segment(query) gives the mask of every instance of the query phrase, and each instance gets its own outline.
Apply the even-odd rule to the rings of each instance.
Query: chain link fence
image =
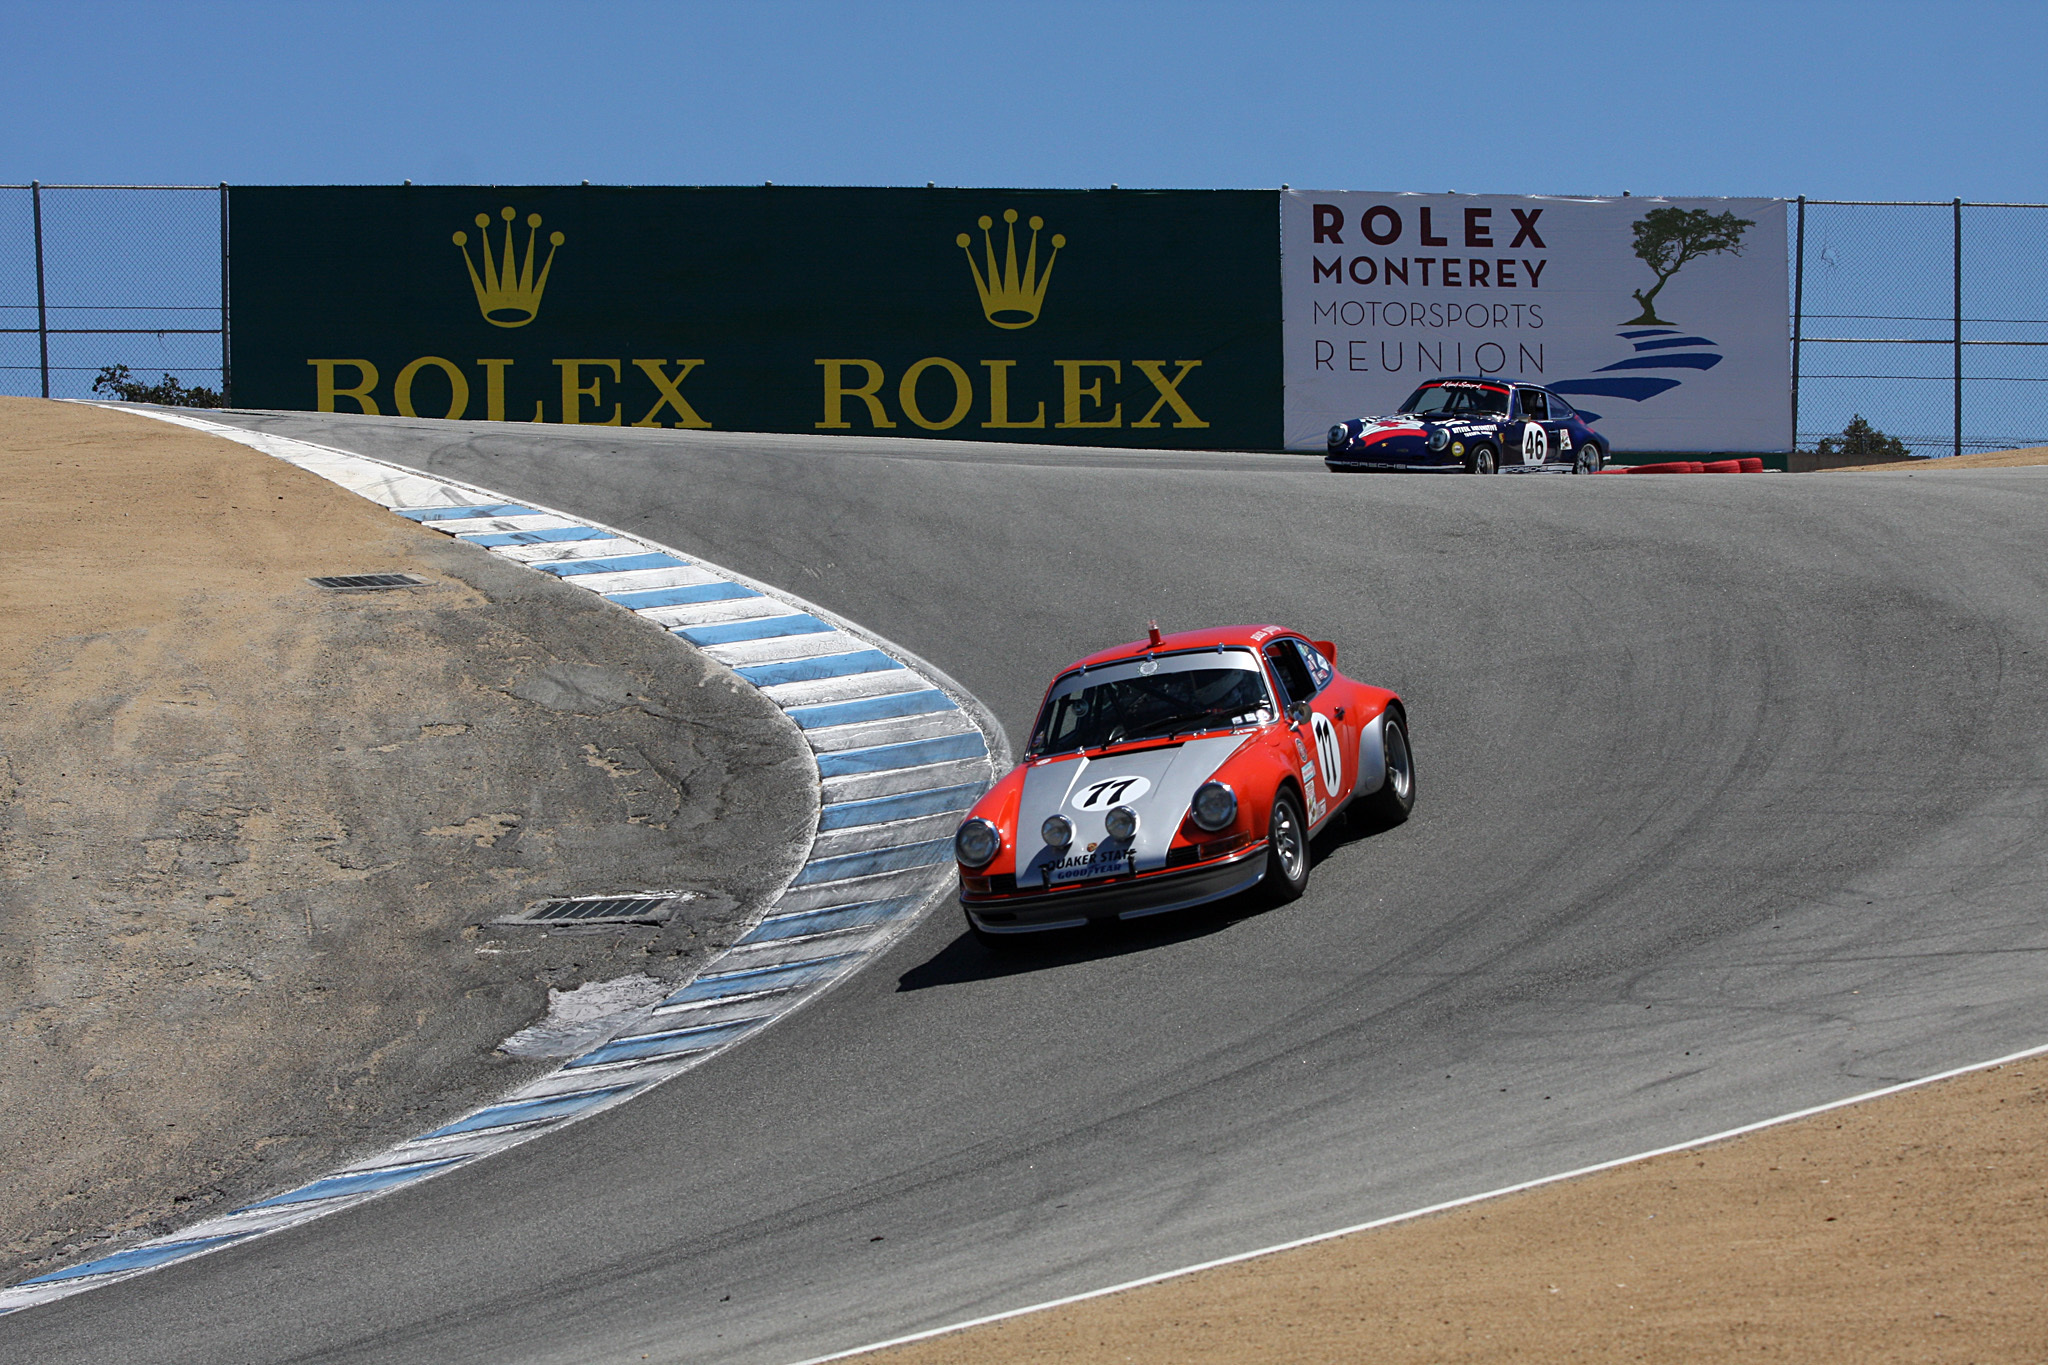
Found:
[[[1919,456],[2048,444],[2048,204],[1794,200],[1790,357],[1797,444],[1808,451],[1859,416]],[[0,186],[0,393],[87,398],[102,369],[125,364],[139,381],[175,378],[232,397],[227,186],[30,185]]]
[[[0,393],[65,398],[89,397],[103,368],[126,365],[137,380],[160,381],[167,376],[221,393],[232,384],[226,287],[228,186],[29,185],[0,186]]]
[[[1802,449],[1839,434],[1857,415],[1919,456],[2048,445],[2048,204],[1829,201],[1801,199],[1793,203],[1793,359],[1795,424]]]

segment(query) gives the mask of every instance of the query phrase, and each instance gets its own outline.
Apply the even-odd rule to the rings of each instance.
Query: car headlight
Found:
[[[1330,428],[1327,437],[1327,445],[1336,446],[1347,443],[1350,437],[1349,424],[1339,423]]]
[[[1443,427],[1431,427],[1428,439],[1428,447],[1433,451],[1442,451],[1449,444],[1449,433]]]
[[[961,864],[970,867],[981,867],[992,861],[1000,849],[1002,841],[1000,833],[991,821],[977,817],[965,821],[956,833],[955,842],[956,857]]]
[[[1063,815],[1056,813],[1047,817],[1041,827],[1041,833],[1045,843],[1052,847],[1063,848],[1069,846],[1074,839],[1074,828],[1071,821]]]
[[[1121,805],[1110,810],[1105,818],[1105,828],[1109,836],[1120,841],[1128,841],[1135,835],[1139,822],[1137,812],[1129,806]]]
[[[1211,832],[1220,831],[1234,822],[1238,812],[1238,802],[1233,789],[1224,783],[1212,780],[1203,784],[1195,793],[1191,806],[1191,814],[1195,823],[1203,829]]]

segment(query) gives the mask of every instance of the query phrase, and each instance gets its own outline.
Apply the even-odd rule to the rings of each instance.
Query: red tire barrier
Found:
[[[1679,461],[1619,467],[1609,471],[1640,474],[1723,473],[1764,473],[1764,461],[1756,456],[1709,462]]]

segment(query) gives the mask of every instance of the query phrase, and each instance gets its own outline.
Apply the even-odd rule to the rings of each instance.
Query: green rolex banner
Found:
[[[584,187],[250,187],[231,190],[233,389],[238,406],[497,420],[1202,448],[1277,448],[1281,442],[1280,284],[1276,203],[1271,192]]]

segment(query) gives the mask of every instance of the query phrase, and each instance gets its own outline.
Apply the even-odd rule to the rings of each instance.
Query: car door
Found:
[[[1591,439],[1591,433],[1584,420],[1565,400],[1554,394],[1548,396],[1552,420],[1552,460],[1569,464],[1575,460],[1580,445]]]
[[[1309,716],[1296,723],[1291,718],[1309,826],[1317,825],[1340,804],[1356,776],[1355,760],[1347,764],[1346,754],[1356,748],[1342,739],[1343,708],[1339,690],[1330,686],[1336,675],[1334,667],[1305,641],[1288,637],[1269,643],[1265,654],[1290,709],[1295,702],[1307,702]]]
[[[1547,433],[1548,459],[1551,464],[1570,465],[1574,460],[1581,435],[1574,412],[1565,400],[1546,391],[1536,390],[1546,407],[1545,429]]]

